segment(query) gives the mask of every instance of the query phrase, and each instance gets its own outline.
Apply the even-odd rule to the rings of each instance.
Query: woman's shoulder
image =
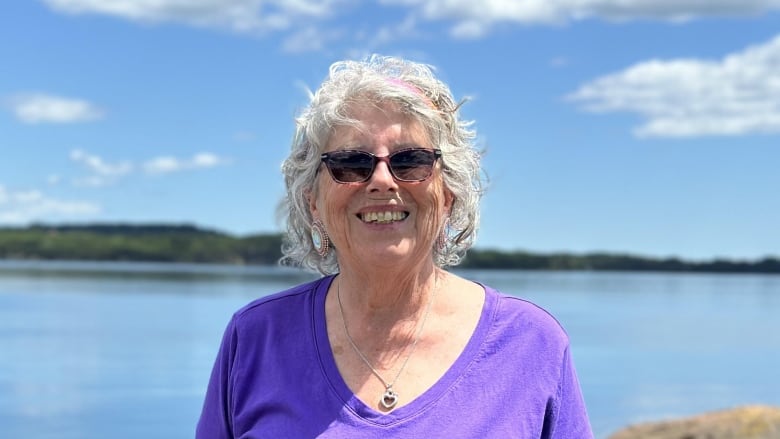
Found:
[[[494,326],[527,335],[546,338],[548,342],[555,341],[565,346],[569,344],[569,338],[563,326],[555,316],[543,307],[529,300],[500,291],[488,286],[484,286],[487,297],[492,297],[494,304]]]
[[[269,317],[282,318],[289,314],[301,314],[307,305],[311,305],[318,289],[322,287],[327,288],[327,281],[330,277],[324,277],[313,281],[294,286],[288,289],[259,298],[252,301],[236,311],[233,316],[233,320],[237,323],[242,322],[244,323],[260,319],[261,320]]]

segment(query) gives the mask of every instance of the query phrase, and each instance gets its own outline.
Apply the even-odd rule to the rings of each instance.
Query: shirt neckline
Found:
[[[335,276],[331,275],[323,279],[316,287],[313,304],[313,327],[320,365],[325,378],[338,399],[342,401],[345,408],[358,418],[372,424],[388,426],[418,415],[425,411],[448,393],[451,388],[455,386],[477,356],[494,319],[497,295],[493,290],[479,283],[486,293],[482,310],[476,327],[465,347],[452,365],[438,381],[411,402],[388,413],[380,412],[364,403],[350,390],[338,370],[327,333],[327,326],[325,318],[325,301],[328,290]]]

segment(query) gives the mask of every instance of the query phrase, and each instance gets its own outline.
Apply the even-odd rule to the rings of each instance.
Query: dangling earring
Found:
[[[323,257],[328,253],[330,246],[329,236],[325,230],[324,226],[320,220],[316,219],[311,226],[311,236],[312,242],[317,253],[322,257]]]
[[[449,226],[449,218],[447,218],[444,223],[437,237],[435,245],[437,250],[440,251],[444,250],[447,244],[448,238],[447,230]]]

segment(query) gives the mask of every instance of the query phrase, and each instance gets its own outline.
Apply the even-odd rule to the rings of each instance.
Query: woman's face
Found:
[[[431,177],[419,182],[405,182],[396,180],[390,172],[387,163],[379,161],[369,179],[361,183],[336,183],[322,164],[314,192],[310,198],[310,207],[313,217],[322,221],[336,251],[340,265],[355,263],[371,263],[386,267],[395,264],[416,264],[432,256],[432,247],[444,218],[451,205],[452,197],[445,188],[437,164]],[[412,147],[433,148],[423,127],[413,119],[394,110],[392,105],[379,106],[361,105],[352,108],[351,116],[362,122],[362,127],[339,126],[334,129],[324,152],[348,149],[355,149],[381,156]]]

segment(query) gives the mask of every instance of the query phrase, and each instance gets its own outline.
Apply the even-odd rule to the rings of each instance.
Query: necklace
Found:
[[[340,281],[337,287],[337,297],[341,316],[345,334],[351,346],[361,359],[371,371],[382,383],[386,389],[382,395],[379,402],[386,409],[390,410],[397,404],[399,396],[393,389],[395,383],[401,375],[413,353],[419,341],[437,291],[437,278],[434,276],[434,289],[412,344],[409,353],[392,381],[388,382],[384,379],[372,365],[360,350],[350,335],[347,326],[340,294]]]

